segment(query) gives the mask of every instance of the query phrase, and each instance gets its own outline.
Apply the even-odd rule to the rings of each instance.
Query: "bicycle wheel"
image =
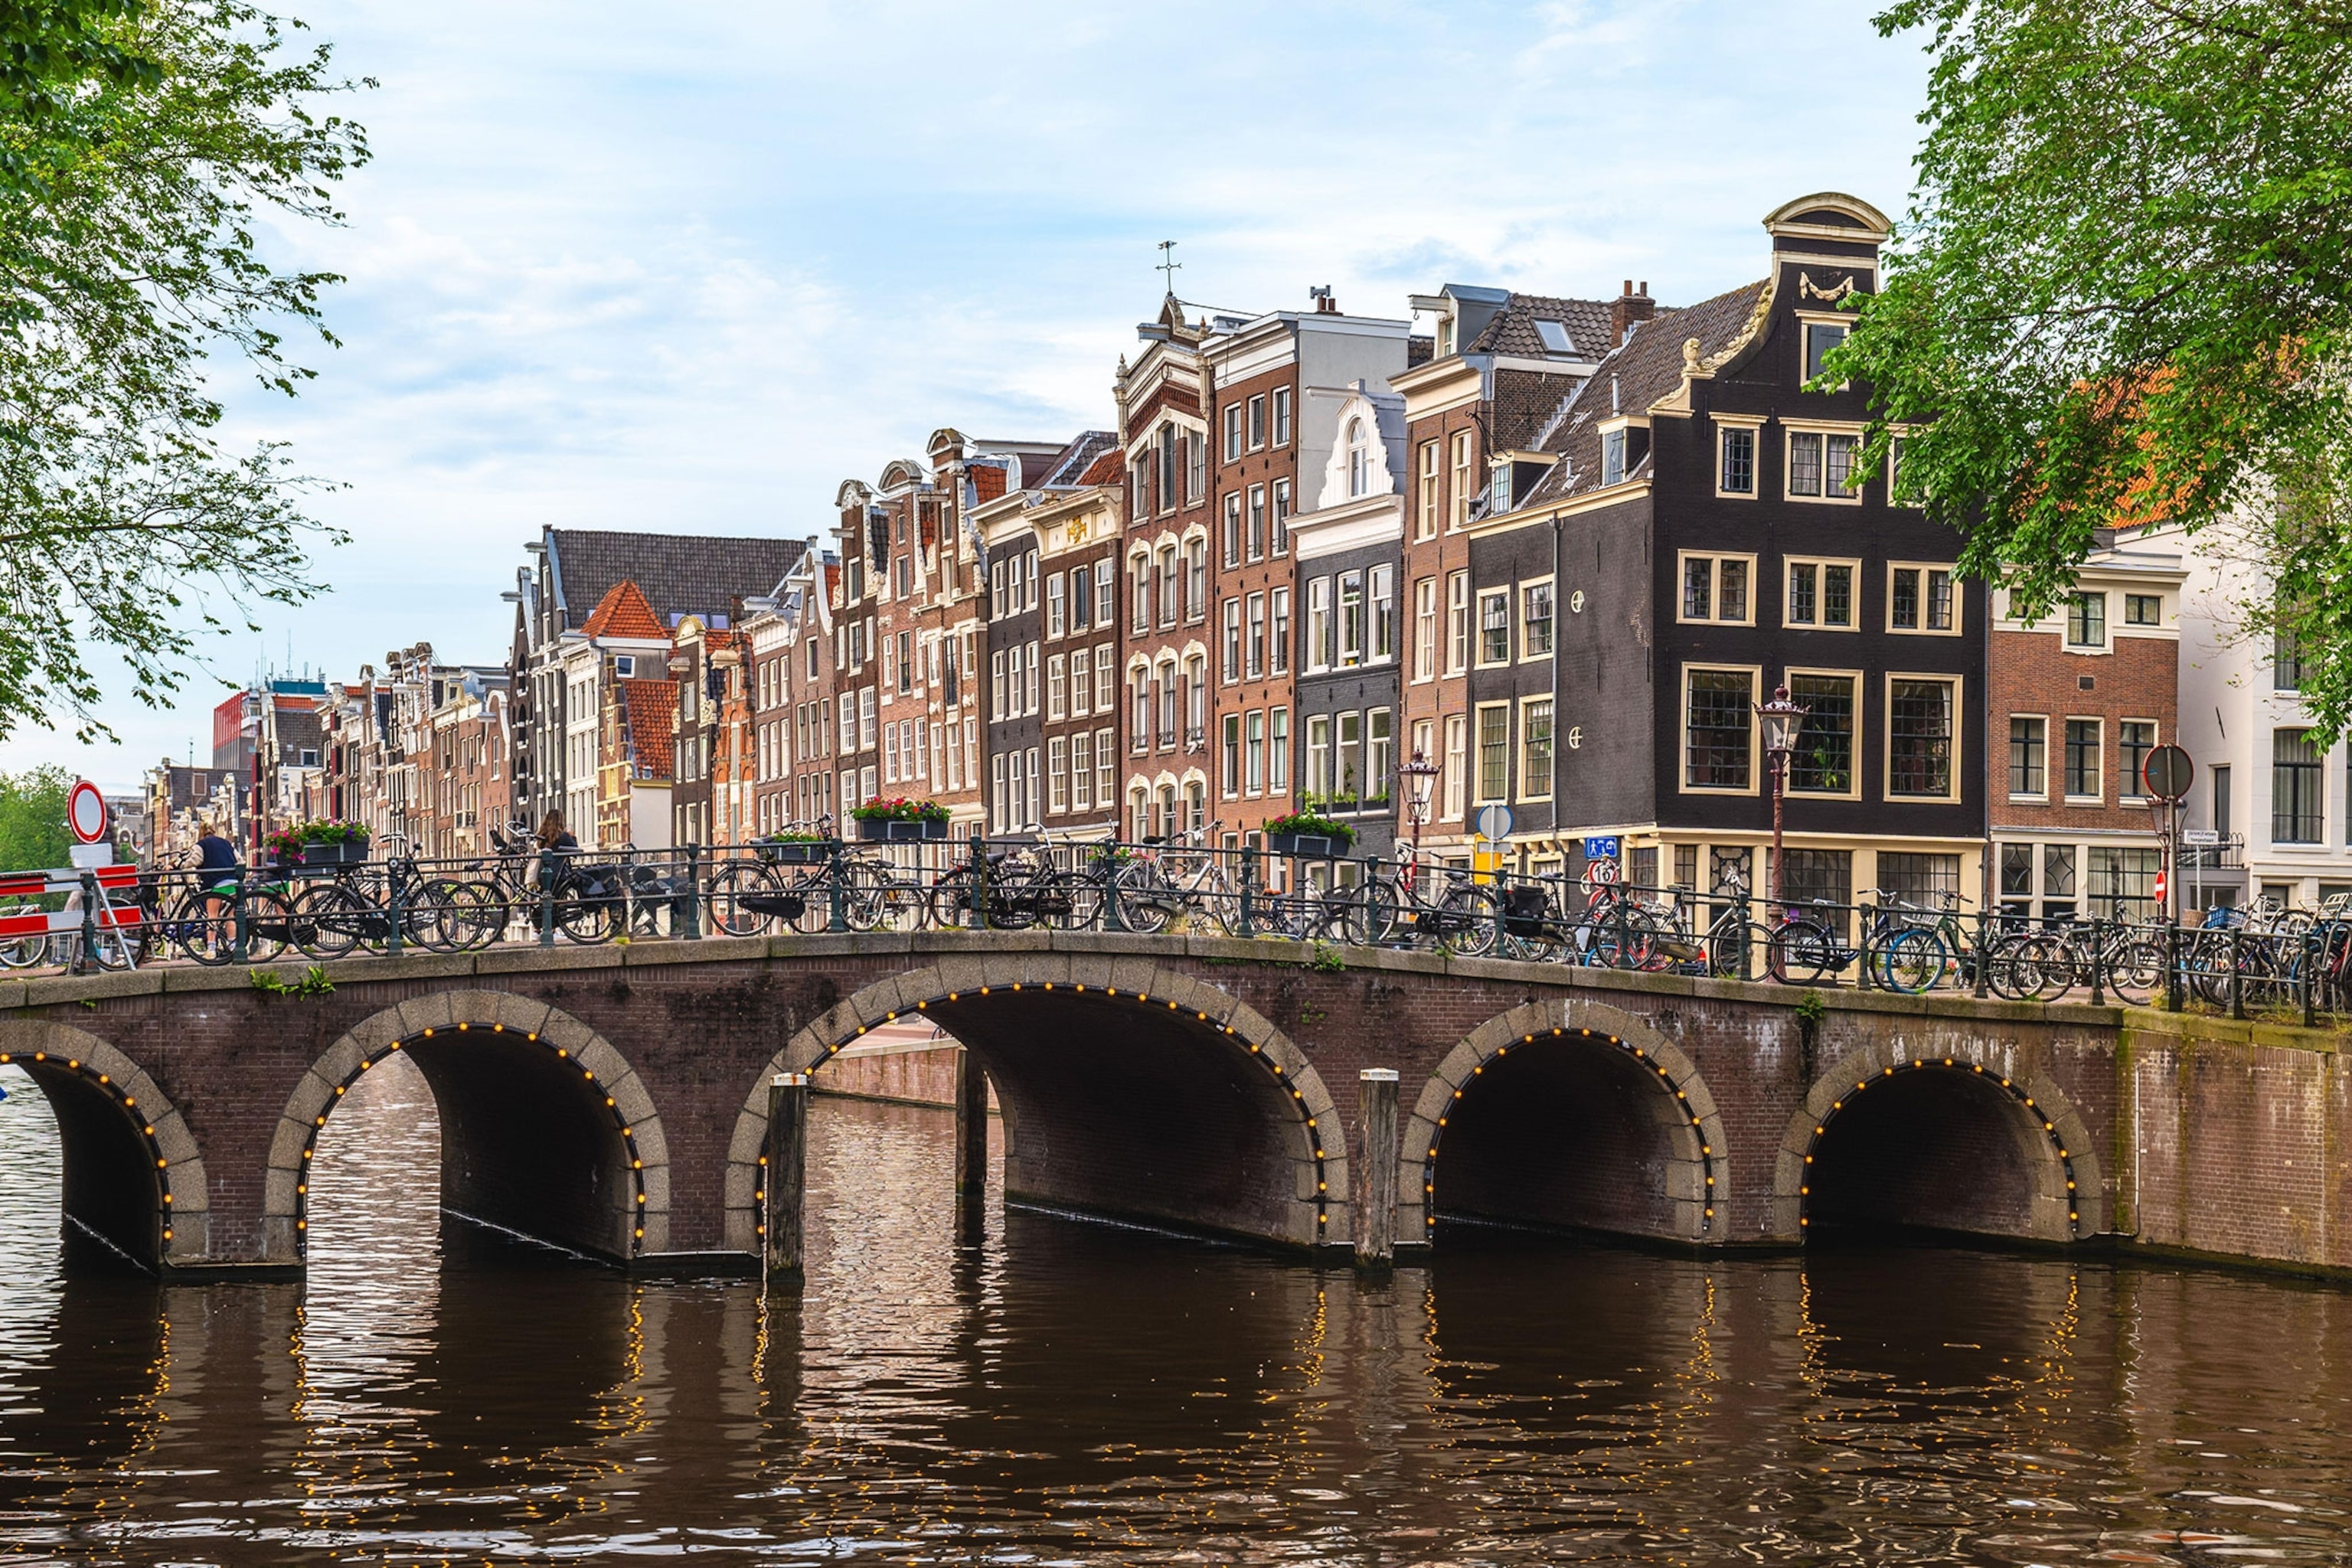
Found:
[[[706,895],[706,908],[709,931],[713,935],[745,937],[761,933],[771,918],[746,906],[746,898],[772,899],[775,896],[772,881],[762,867],[739,862],[722,866],[711,876]]]
[[[247,963],[264,965],[279,958],[294,942],[299,921],[287,898],[278,889],[264,888],[247,891],[239,900],[245,932]]]
[[[928,890],[926,902],[930,922],[943,929],[962,929],[971,924],[971,917],[975,906],[975,881],[969,868],[959,868],[942,874]]]
[[[1473,957],[1488,956],[1496,951],[1498,899],[1491,887],[1458,884],[1443,894],[1438,906],[1442,927],[1456,953]]]
[[[2108,952],[2107,987],[2118,996],[2135,1003],[2145,1003],[2164,985],[2165,954],[2161,945],[2152,941],[2142,939],[2118,943]]]
[[[1112,881],[1109,896],[1121,926],[1129,932],[1154,936],[1168,928],[1176,905],[1151,862],[1133,861],[1120,868]]]
[[[570,878],[559,885],[554,893],[554,922],[572,942],[594,945],[607,941],[612,936],[617,900],[599,893],[593,885],[583,879]]]
[[[1801,919],[1788,921],[1774,931],[1768,944],[1768,966],[1771,977],[1785,984],[1810,984],[1817,982],[1841,966],[1842,952],[1834,934],[1825,926],[1811,920]]]
[[[289,937],[305,955],[317,960],[331,960],[348,955],[369,935],[372,925],[385,930],[376,919],[376,911],[355,890],[342,884],[328,882],[301,894],[293,907]]]
[[[49,939],[46,934],[22,936],[0,943],[0,968],[19,969],[36,967],[48,961]],[[37,912],[31,910],[11,912]]]
[[[1877,977],[1886,990],[1919,994],[1934,987],[1943,977],[1948,955],[1943,942],[1934,930],[1923,927],[1908,927],[1894,932],[1878,952]]]

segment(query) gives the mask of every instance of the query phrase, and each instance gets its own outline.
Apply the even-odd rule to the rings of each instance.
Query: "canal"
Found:
[[[918,1109],[824,1100],[813,1119],[810,1280],[802,1300],[766,1303],[750,1284],[640,1284],[486,1237],[445,1233],[436,1213],[438,1138],[429,1090],[401,1059],[369,1076],[332,1120],[314,1176],[307,1285],[170,1288],[58,1274],[56,1130],[30,1081],[0,1068],[0,1558],[81,1563],[551,1562],[695,1554],[740,1563],[1288,1563],[2345,1562],[2352,1547],[2352,1293],[2261,1276],[1879,1243],[1790,1257],[1706,1260],[1488,1233],[1448,1233],[1438,1263],[1373,1282],[1227,1247],[999,1208],[977,1254],[951,1246],[950,1118]]]

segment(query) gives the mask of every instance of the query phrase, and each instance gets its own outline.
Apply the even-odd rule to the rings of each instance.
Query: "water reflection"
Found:
[[[1929,1247],[1711,1260],[1462,1234],[1433,1268],[1374,1280],[1151,1235],[998,1211],[981,1251],[952,1247],[949,1120],[927,1111],[823,1100],[814,1122],[812,1272],[804,1298],[769,1302],[745,1285],[647,1285],[442,1232],[431,1094],[405,1063],[373,1071],[335,1115],[317,1165],[308,1286],[179,1288],[58,1278],[54,1132],[31,1086],[0,1107],[0,1549],[226,1563],[333,1552],[374,1562],[700,1552],[777,1563],[876,1553],[915,1562],[1351,1563],[1758,1561],[2340,1559],[2352,1546],[2341,1478],[2352,1296],[2275,1280]]]

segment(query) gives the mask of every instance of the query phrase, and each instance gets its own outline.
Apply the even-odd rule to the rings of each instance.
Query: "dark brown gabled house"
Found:
[[[1491,454],[1488,510],[1471,529],[1474,654],[1469,688],[1472,800],[1512,805],[1517,858],[1578,871],[1586,848],[1619,854],[1632,880],[1715,889],[1735,876],[1754,891],[1769,883],[1770,778],[1755,708],[1782,681],[1809,710],[1790,766],[1786,816],[1788,896],[1843,900],[1878,887],[1923,901],[1978,894],[1984,824],[1986,616],[1982,587],[1957,578],[1958,536],[1888,502],[1888,474],[1859,468],[1867,401],[1863,388],[1805,389],[1852,320],[1842,302],[1874,289],[1887,220],[1853,196],[1824,193],[1787,204],[1764,219],[1772,249],[1765,279],[1629,326],[1532,449]]]

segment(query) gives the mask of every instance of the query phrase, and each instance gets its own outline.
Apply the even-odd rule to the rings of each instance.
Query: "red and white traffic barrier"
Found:
[[[134,891],[140,872],[135,865],[100,867],[89,872],[100,892],[98,905],[87,911],[89,925],[106,930],[135,930],[142,921]],[[83,872],[67,869],[0,874],[0,900],[83,892]],[[81,932],[85,923],[85,910],[63,910],[56,911],[36,910],[0,915],[0,940],[42,935],[68,935]],[[111,896],[121,891],[131,894],[127,904],[118,907]]]

